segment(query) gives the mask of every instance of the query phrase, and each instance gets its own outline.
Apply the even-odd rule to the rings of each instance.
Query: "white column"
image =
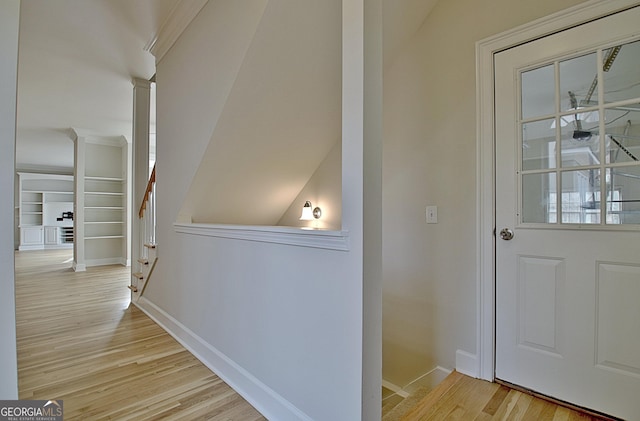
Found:
[[[18,399],[16,338],[14,263],[14,237],[8,233],[14,233],[15,162],[16,112],[18,47],[20,0],[2,0],[0,4],[0,70],[0,195],[3,199],[0,203],[0,222],[3,234],[0,238],[0,307],[0,375],[0,399]]]
[[[85,139],[79,135],[74,131],[74,191],[74,255],[72,267],[77,272],[86,270],[85,255],[85,228],[84,224],[85,218],[85,161]]]
[[[342,136],[343,158],[343,228],[349,231],[352,242],[352,253],[362,260],[362,306],[362,420],[381,420],[382,345],[382,267],[382,223],[381,216],[382,194],[382,18],[381,0],[343,0],[343,92],[342,109],[343,121]]]
[[[378,420],[381,412],[382,354],[382,143],[382,106],[383,68],[382,45],[382,0],[365,0],[364,15],[364,99],[363,192],[364,196],[363,219],[363,243],[364,247],[363,260],[363,326],[363,420]]]
[[[149,177],[149,137],[150,115],[150,93],[151,81],[136,78],[132,80],[133,86],[133,166],[132,174],[133,180],[133,203],[131,209],[132,235],[131,236],[131,253],[133,264],[136,265],[137,259],[141,257],[141,232],[144,232],[143,222],[139,218],[138,214]]]

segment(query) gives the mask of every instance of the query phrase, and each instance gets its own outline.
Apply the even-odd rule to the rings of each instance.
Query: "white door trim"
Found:
[[[477,364],[477,377],[490,381],[494,381],[495,363],[495,244],[494,240],[495,216],[495,202],[494,91],[493,76],[494,72],[493,57],[495,53],[572,27],[640,4],[637,0],[591,0],[584,3],[477,42],[476,47],[476,131],[477,135],[476,152],[477,171],[476,186],[476,238],[477,292],[476,296],[477,314],[476,336]]]

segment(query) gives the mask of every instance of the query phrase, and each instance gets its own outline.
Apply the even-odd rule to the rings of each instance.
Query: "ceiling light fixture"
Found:
[[[583,141],[588,141],[592,136],[591,132],[587,130],[583,130],[581,117],[580,113],[576,113],[574,116],[575,129],[572,136],[574,140]],[[571,91],[567,91],[570,97],[570,101],[572,109],[577,111],[579,109],[577,100],[574,93]]]

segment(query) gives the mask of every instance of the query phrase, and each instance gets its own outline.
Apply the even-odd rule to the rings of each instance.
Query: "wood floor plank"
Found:
[[[489,401],[482,410],[482,412],[488,415],[492,416],[496,413],[498,409],[503,403],[508,394],[510,389],[504,386],[500,385],[495,392]]]
[[[554,410],[549,403],[540,399],[533,399],[530,404],[525,413],[523,417],[525,419],[536,419],[542,421],[548,421],[552,420]],[[551,412],[549,415],[549,410]]]
[[[511,421],[515,421],[526,420],[525,415],[533,399],[531,396],[518,392],[513,395],[513,397],[508,406],[508,410],[504,419]]]
[[[557,407],[553,417],[552,421],[567,421],[569,418],[572,411],[567,408],[561,407]]]
[[[436,389],[433,390],[412,409],[405,414],[401,419],[401,421],[419,420],[426,416],[429,411],[433,408],[436,403],[449,393],[450,389],[454,387],[463,377],[463,375],[455,371],[454,371],[441,382]]]
[[[460,383],[461,385],[460,392],[464,389],[466,393],[459,393],[456,397],[451,397],[450,401],[460,408],[462,412],[456,412],[462,415],[457,419],[472,420],[478,417],[493,395],[497,387],[495,384],[487,382],[475,383],[474,379],[466,376]]]
[[[65,420],[88,419],[94,420],[113,419],[121,420],[162,419],[182,420],[205,419],[260,421],[266,419],[226,384],[135,306],[130,305],[128,289],[130,270],[121,266],[90,267],[86,272],[75,273],[70,268],[72,255],[69,250],[16,252],[16,320],[18,359],[19,395],[21,399],[60,399],[64,401]]]

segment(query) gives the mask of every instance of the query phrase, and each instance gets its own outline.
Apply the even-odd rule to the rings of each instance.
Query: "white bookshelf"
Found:
[[[123,136],[111,137],[79,136],[76,140],[76,191],[77,195],[76,208],[78,212],[76,228],[78,238],[74,260],[74,269],[85,271],[86,267],[113,264],[129,265],[128,226],[128,174],[129,146]]]
[[[20,233],[19,250],[28,250],[48,248],[67,248],[73,246],[73,220],[71,216],[73,212],[74,198],[73,187],[74,189],[73,176],[68,175],[49,174],[18,172],[18,229]]]

